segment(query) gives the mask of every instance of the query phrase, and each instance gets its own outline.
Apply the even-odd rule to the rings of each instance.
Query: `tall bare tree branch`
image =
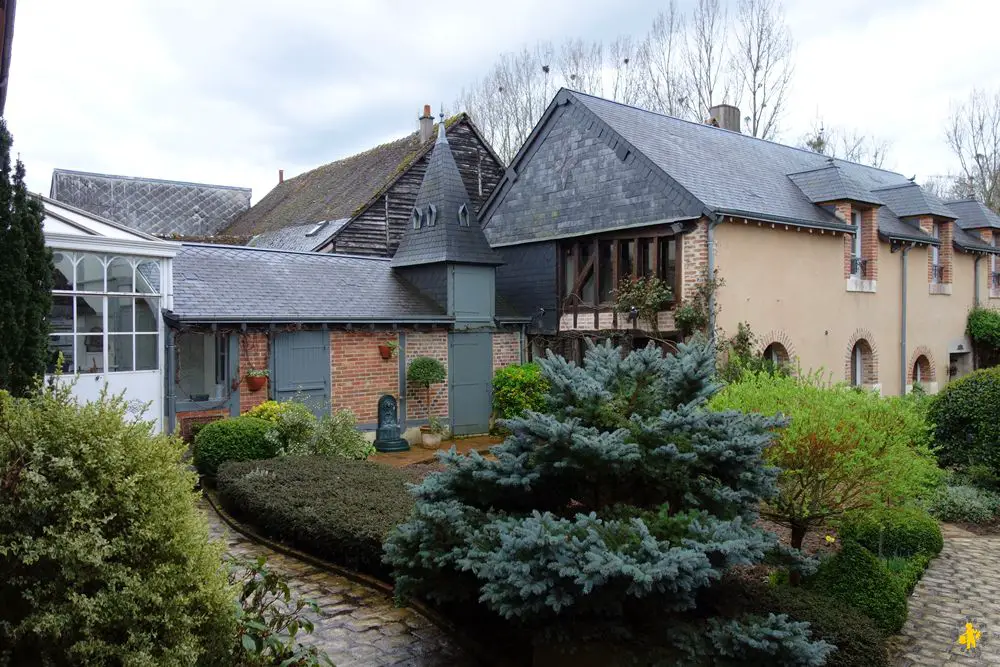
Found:
[[[949,146],[959,160],[961,172],[959,180],[963,187],[995,211],[1000,211],[1000,90],[993,93],[974,89],[967,100],[953,109],[946,130],[946,138]]]
[[[729,99],[731,92],[729,64],[727,62],[727,17],[718,0],[698,0],[691,17],[687,38],[685,56],[692,94],[689,105],[694,116],[700,120],[707,119],[711,106],[723,102],[737,102]]]
[[[735,28],[735,44],[733,56],[733,70],[738,84],[742,90],[741,98],[745,102],[743,111],[749,119],[748,127],[744,127],[744,132],[766,139],[775,139],[784,108],[793,71],[792,57],[793,43],[789,29],[785,21],[783,7],[775,0],[739,0],[737,7],[737,20]]]
[[[666,8],[658,13],[643,43],[644,56],[643,61],[648,73],[646,77],[646,102],[647,108],[677,117],[686,117],[690,111],[690,101],[689,78],[685,74],[686,61],[684,55],[684,16],[677,10],[676,0],[671,0]]]

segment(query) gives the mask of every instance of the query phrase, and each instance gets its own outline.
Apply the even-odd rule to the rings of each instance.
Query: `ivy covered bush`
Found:
[[[977,465],[985,466],[996,475],[1000,475],[1000,421],[997,417],[1000,413],[1000,367],[979,370],[947,384],[944,389],[933,398],[930,407],[928,417],[933,425],[935,442],[942,465],[959,468]]]
[[[120,396],[102,395],[100,400],[80,405],[73,400],[67,387],[55,387],[29,399],[15,399],[0,390],[0,665],[230,665],[235,631],[235,600],[220,566],[221,548],[210,541],[205,519],[196,507],[195,478],[180,462],[186,446],[176,438],[153,434],[153,424],[128,418],[128,403]]]
[[[493,390],[493,412],[498,419],[508,419],[522,416],[528,411],[539,411],[544,409],[546,392],[549,386],[537,363],[527,363],[520,365],[511,365],[498,369],[494,374],[492,382]]]
[[[875,393],[856,391],[844,386],[825,387],[816,377],[787,377],[751,372],[719,393],[711,402],[713,409],[786,416],[791,423],[775,435],[775,443],[765,451],[766,460],[780,469],[777,496],[766,501],[763,513],[770,519],[791,529],[791,547],[800,548],[807,531],[850,512],[925,497],[940,483],[941,475],[931,450],[928,428],[917,403],[897,398],[884,398]]]
[[[697,599],[734,567],[762,562],[777,546],[775,537],[754,526],[760,500],[774,494],[777,471],[763,462],[762,453],[782,421],[754,414],[707,411],[704,404],[719,387],[713,383],[715,356],[712,346],[700,342],[680,345],[676,357],[650,347],[625,356],[608,344],[588,349],[582,368],[550,354],[540,365],[549,385],[546,411],[507,421],[513,435],[490,450],[495,458],[452,451],[440,456],[447,470],[429,475],[415,491],[416,503],[408,520],[393,531],[384,548],[401,596],[416,596],[450,607],[475,608],[537,633],[556,627],[571,635],[590,625],[601,638],[651,636],[638,628],[643,622],[664,623],[672,632],[659,634],[661,664],[731,664],[742,651],[754,656],[755,664],[821,665],[834,647],[812,637],[806,624],[770,612],[704,618],[696,613]]]
[[[971,309],[967,319],[967,332],[974,343],[988,346],[992,348],[1000,348],[1000,310],[978,307]]]
[[[227,461],[259,460],[275,456],[278,448],[277,443],[267,437],[268,432],[272,427],[272,422],[248,415],[236,418],[220,420],[206,425],[200,430],[195,438],[194,461],[199,473],[210,478],[214,477],[220,464]]]

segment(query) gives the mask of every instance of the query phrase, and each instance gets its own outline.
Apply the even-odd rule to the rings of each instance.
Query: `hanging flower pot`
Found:
[[[248,389],[252,392],[258,391],[264,387],[269,375],[269,370],[262,370],[252,369],[247,372],[246,378]]]
[[[378,350],[382,359],[386,360],[390,359],[399,345],[394,341],[388,341],[378,345]]]

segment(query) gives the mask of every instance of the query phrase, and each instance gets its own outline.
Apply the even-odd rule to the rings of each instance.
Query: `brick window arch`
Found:
[[[878,384],[878,360],[877,351],[870,332],[866,330],[858,330],[849,342],[845,362],[845,378],[852,386],[863,387],[871,387]]]
[[[796,357],[795,349],[790,339],[785,332],[778,330],[772,330],[760,338],[758,351],[763,357],[784,365],[790,364]]]
[[[928,348],[919,345],[913,352],[911,356],[908,371],[907,383],[912,385],[918,383],[925,385],[929,383],[936,382],[936,368],[933,360],[933,356]]]
[[[784,365],[788,363],[790,359],[787,349],[780,342],[772,342],[764,348],[762,356],[776,365]]]

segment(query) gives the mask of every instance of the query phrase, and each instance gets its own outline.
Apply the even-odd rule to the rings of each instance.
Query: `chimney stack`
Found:
[[[284,180],[284,170],[279,168],[278,173],[278,184],[282,184]]]
[[[419,119],[419,141],[423,143],[427,142],[434,136],[433,131],[434,122],[431,113],[431,106],[428,104],[423,107],[423,114]]]
[[[728,130],[740,133],[741,129],[740,111],[738,107],[727,104],[720,104],[710,108],[708,124]]]

